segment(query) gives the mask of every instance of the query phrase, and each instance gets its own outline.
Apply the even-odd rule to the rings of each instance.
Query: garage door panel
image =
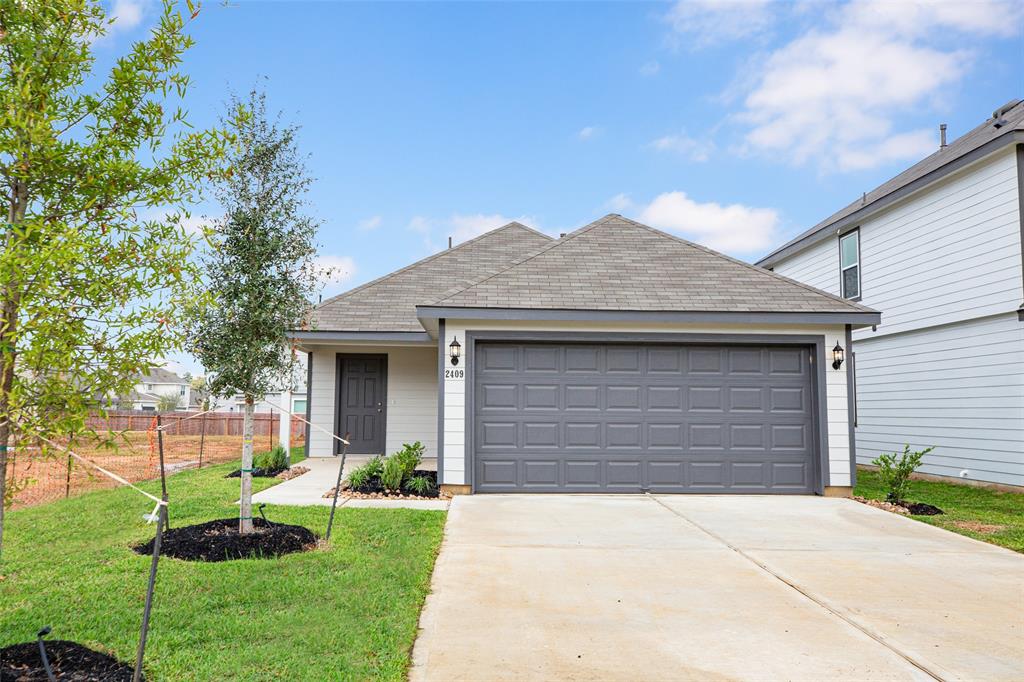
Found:
[[[807,349],[792,347],[723,347],[668,345],[533,344],[479,343],[475,373],[474,446],[476,489],[481,492],[547,491],[608,492],[813,492],[815,475],[811,383]]]

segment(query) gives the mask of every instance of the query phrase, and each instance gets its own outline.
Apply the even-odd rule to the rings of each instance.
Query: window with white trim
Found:
[[[844,298],[851,299],[859,299],[861,295],[861,286],[859,236],[859,230],[855,230],[840,237],[839,243],[841,291]]]

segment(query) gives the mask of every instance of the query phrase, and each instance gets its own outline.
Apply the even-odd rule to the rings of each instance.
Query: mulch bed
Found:
[[[264,477],[269,478],[276,477],[280,474],[288,470],[287,468],[267,469],[257,467],[252,470],[252,477]],[[237,469],[225,476],[227,478],[241,478],[241,469]]]
[[[419,500],[438,499],[440,494],[437,484],[437,471],[416,470],[411,474],[415,477],[420,476],[429,478],[434,484],[434,489],[424,495],[420,495],[406,491],[388,491],[380,484],[380,480],[375,478],[366,484],[355,489],[349,489],[345,483],[342,484],[341,495],[348,497],[366,499],[407,499]],[[334,494],[333,487],[322,496],[330,499]]]
[[[54,640],[45,642],[48,660],[57,680],[64,682],[130,682],[134,667],[108,655],[71,641]],[[33,641],[8,646],[0,650],[0,682],[47,682],[47,677],[40,656],[37,642]]]
[[[317,541],[316,535],[306,527],[268,522],[260,518],[252,519],[257,532],[244,535],[238,533],[238,518],[216,520],[196,525],[172,528],[163,534],[160,554],[184,560],[214,562],[237,559],[268,558],[314,549]],[[154,538],[132,548],[139,554],[148,555],[152,553]]]
[[[932,505],[925,503],[908,503],[904,505],[900,505],[887,501],[864,498],[855,495],[853,499],[861,503],[901,515],[918,515],[931,516],[945,513],[941,509]]]

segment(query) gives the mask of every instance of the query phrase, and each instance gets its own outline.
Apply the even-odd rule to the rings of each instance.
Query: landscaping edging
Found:
[[[923,516],[932,516],[945,513],[941,509],[926,503],[909,503],[905,505],[899,505],[888,501],[866,498],[854,495],[852,499],[863,504],[887,511],[893,513],[906,516],[914,515]]]

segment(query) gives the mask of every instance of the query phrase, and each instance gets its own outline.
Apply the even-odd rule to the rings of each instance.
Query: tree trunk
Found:
[[[252,518],[252,478],[253,456],[254,418],[254,399],[250,396],[246,396],[244,412],[242,461],[241,470],[240,520],[239,527],[240,534],[252,533],[254,529]]]

